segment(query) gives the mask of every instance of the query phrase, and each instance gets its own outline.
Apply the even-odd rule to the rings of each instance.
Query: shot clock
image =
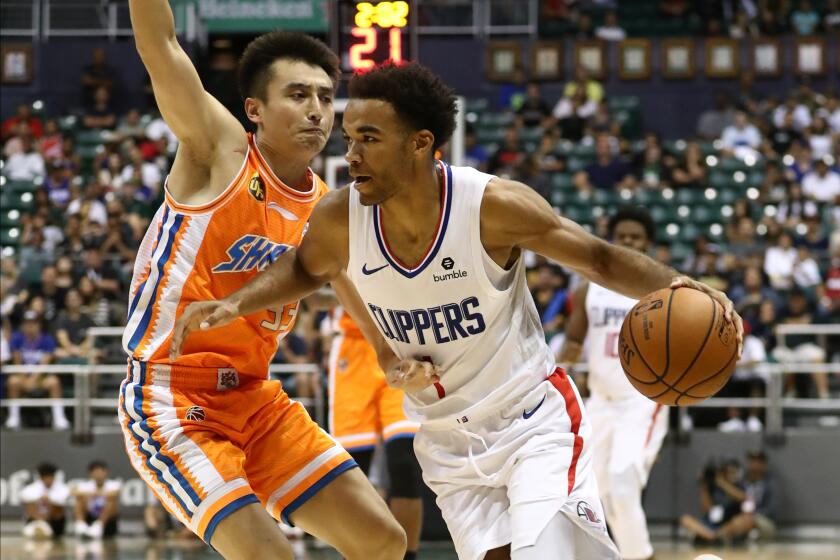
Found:
[[[343,70],[350,73],[371,68],[380,63],[391,60],[398,63],[414,59],[416,50],[416,29],[414,9],[410,1],[382,1],[358,2],[350,0],[341,0],[338,4],[338,40]]]

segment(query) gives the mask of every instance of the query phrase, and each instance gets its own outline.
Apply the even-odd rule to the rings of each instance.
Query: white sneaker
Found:
[[[53,429],[62,431],[70,429],[70,424],[66,417],[62,416],[57,416],[59,417],[54,417],[53,422]]]
[[[23,533],[24,537],[35,539],[41,539],[50,538],[54,535],[52,529],[48,523],[42,520],[34,520],[25,525],[23,529]]]
[[[742,432],[746,431],[746,426],[744,422],[739,418],[732,418],[718,425],[718,430],[722,432],[728,433],[737,432]]]
[[[90,525],[87,534],[88,537],[95,540],[99,540],[103,538],[104,529],[104,525],[101,521],[97,520]]]
[[[11,430],[19,430],[21,426],[20,416],[11,416],[7,418],[7,419],[4,425],[5,428]]]
[[[763,431],[763,426],[762,422],[756,416],[751,416],[747,418],[746,427],[747,431],[752,432],[759,432]]]
[[[88,524],[83,521],[79,520],[74,523],[74,534],[78,537],[82,537],[87,536],[87,531],[88,533],[89,528]]]

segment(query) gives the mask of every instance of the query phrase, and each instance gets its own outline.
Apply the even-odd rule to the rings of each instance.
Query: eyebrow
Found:
[[[300,83],[296,82],[285,85],[285,89],[289,90],[296,89],[301,89],[310,90],[316,87],[319,92],[328,92],[332,93],[334,90],[334,88],[327,86],[322,85],[316,86],[312,84]]]
[[[356,133],[361,134],[372,132],[375,133],[382,133],[381,129],[378,128],[372,125],[365,125],[358,127],[355,131]],[[345,128],[341,128],[345,135],[347,131]]]

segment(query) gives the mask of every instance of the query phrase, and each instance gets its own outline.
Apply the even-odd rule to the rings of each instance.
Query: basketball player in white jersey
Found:
[[[618,339],[624,317],[638,301],[584,280],[575,290],[571,316],[565,332],[566,338],[558,360],[563,365],[573,365],[580,359],[585,337],[588,343],[588,370],[587,379],[590,396],[586,405],[593,432],[592,444],[594,457],[594,468],[608,524],[624,560],[652,559],[653,553],[642,504],[642,493],[668,427],[668,410],[640,394],[627,380],[618,358]],[[614,244],[644,253],[649,249],[655,230],[654,223],[646,209],[639,206],[620,209],[609,221],[609,236]]]
[[[523,184],[434,160],[435,150],[448,141],[454,129],[455,96],[432,72],[417,64],[385,65],[353,78],[343,123],[353,187],[330,192],[313,212],[310,230],[297,250],[291,250],[242,289],[221,300],[190,304],[174,328],[174,354],[192,330],[212,328],[270,305],[303,297],[327,282],[348,274],[368,315],[355,318],[373,345],[390,383],[409,392],[404,405],[410,418],[422,423],[414,445],[427,484],[433,489],[461,560],[618,559],[618,552],[608,536],[591,462],[591,429],[575,386],[563,370],[556,368],[526,283],[522,251],[527,248],[572,268],[593,281],[634,298],[668,286],[689,286],[709,293],[724,305],[728,318],[741,325],[726,295],[687,278],[637,252],[603,242],[570,221],[556,215],[543,198]]]

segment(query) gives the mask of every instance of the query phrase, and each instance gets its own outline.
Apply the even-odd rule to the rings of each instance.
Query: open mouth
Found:
[[[367,182],[371,180],[371,177],[369,176],[360,175],[360,176],[355,177],[355,184],[360,185]]]

